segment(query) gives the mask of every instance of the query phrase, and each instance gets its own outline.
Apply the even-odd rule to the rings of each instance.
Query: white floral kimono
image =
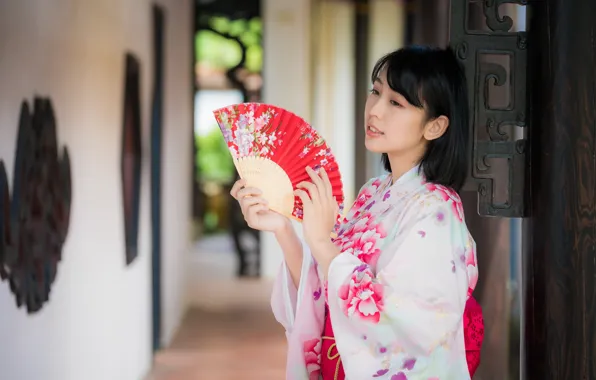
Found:
[[[276,318],[285,328],[288,341],[286,380],[316,380],[321,378],[321,351],[326,305],[334,332],[336,347],[347,380],[381,379],[396,380],[461,380],[470,379],[466,358],[462,318],[467,300],[476,285],[478,273],[476,263],[475,243],[467,229],[459,196],[448,188],[426,182],[422,173],[415,167],[392,184],[390,175],[371,180],[362,187],[354,204],[338,228],[335,243],[342,251],[331,263],[326,284],[305,243],[299,289],[295,287],[284,262],[275,283],[272,298],[272,308]]]

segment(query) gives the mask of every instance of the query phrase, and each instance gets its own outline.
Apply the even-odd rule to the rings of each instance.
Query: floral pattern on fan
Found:
[[[270,124],[271,119],[275,114],[275,110],[271,108],[265,109],[255,118],[255,109],[248,109],[242,105],[233,105],[221,110],[216,116],[222,133],[232,156],[235,159],[257,153],[262,157],[270,157],[275,147],[280,146],[283,141],[278,138],[281,132],[273,130]]]
[[[215,110],[214,114],[233,159],[237,160],[248,157],[259,157],[268,159],[276,163],[286,172],[294,188],[301,181],[310,180],[305,170],[307,165],[316,170],[323,168],[327,172],[333,187],[333,191],[340,208],[340,214],[343,214],[343,203],[344,199],[341,178],[336,160],[325,140],[304,120],[291,112],[275,106],[259,103],[244,103],[232,105]],[[295,196],[292,217],[302,220],[302,205],[299,198]]]

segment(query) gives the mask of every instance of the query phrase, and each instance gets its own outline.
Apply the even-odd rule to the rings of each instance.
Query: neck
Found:
[[[388,154],[388,157],[391,167],[392,182],[396,181],[407,172],[414,167],[419,164],[422,157],[423,156],[418,154],[404,155],[392,154]]]

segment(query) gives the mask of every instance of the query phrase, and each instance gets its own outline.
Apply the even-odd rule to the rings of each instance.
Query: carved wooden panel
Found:
[[[26,100],[22,103],[19,123],[16,154],[14,164],[12,194],[10,194],[4,162],[0,161],[0,278],[8,282],[18,307],[26,306],[28,313],[38,312],[49,299],[50,290],[57,274],[58,264],[62,257],[62,248],[67,236],[70,218],[71,188],[70,160],[67,149],[63,148],[60,153],[58,148],[55,117],[51,101],[46,98],[36,97],[32,112]]]
[[[526,152],[527,102],[526,74],[527,66],[527,38],[525,32],[511,31],[514,23],[512,18],[502,14],[505,4],[526,4],[526,0],[451,0],[451,20],[450,43],[464,67],[468,81],[471,116],[471,165],[466,189],[476,189],[479,195],[478,214],[485,216],[520,217],[527,215],[525,183]]]

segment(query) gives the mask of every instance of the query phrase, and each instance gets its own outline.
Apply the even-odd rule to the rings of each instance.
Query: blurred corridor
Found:
[[[191,304],[179,330],[168,348],[158,353],[154,360],[154,369],[146,380],[195,380],[199,379],[220,380],[244,379],[249,380],[276,380],[284,378],[286,344],[283,329],[274,319],[269,304],[271,287],[269,282],[247,279],[236,279],[235,274],[236,260],[230,238],[225,234],[204,240],[196,245],[191,255],[190,268],[194,274],[191,289]]]

